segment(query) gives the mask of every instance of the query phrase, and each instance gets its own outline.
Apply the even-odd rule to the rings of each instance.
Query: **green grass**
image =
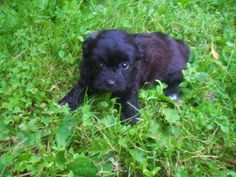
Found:
[[[116,1],[36,0],[32,1],[6,0],[0,3],[0,140],[0,176],[85,176],[145,176],[150,177],[154,176],[197,177],[201,176],[228,177],[236,177],[236,44],[236,5],[234,0],[225,1],[221,0],[197,1],[190,0],[168,1],[155,0],[131,1],[122,0]],[[59,107],[56,102],[63,97],[75,83],[78,78],[78,64],[81,58],[81,46],[85,36],[92,31],[114,28],[123,29],[133,32],[142,32],[161,31],[169,34],[173,37],[185,40],[191,48],[192,54],[190,63],[184,72],[185,80],[181,85],[182,96],[178,104],[170,102],[163,94],[163,85],[158,83],[144,90],[140,90],[139,97],[142,108],[140,109],[142,120],[134,127],[120,125],[119,120],[120,110],[115,109],[117,101],[108,94],[86,98],[84,105],[71,114],[66,107]],[[218,58],[214,55],[215,51],[219,54]]]

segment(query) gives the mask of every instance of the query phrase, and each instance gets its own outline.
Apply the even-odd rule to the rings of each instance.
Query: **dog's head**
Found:
[[[87,73],[83,73],[83,76],[89,75],[91,85],[96,89],[105,91],[118,92],[124,91],[131,82],[133,82],[133,76],[137,61],[141,58],[141,52],[138,47],[134,39],[134,36],[124,31],[116,30],[107,30],[105,31],[95,32],[88,37],[85,41],[83,45],[83,63],[82,69],[86,68]]]

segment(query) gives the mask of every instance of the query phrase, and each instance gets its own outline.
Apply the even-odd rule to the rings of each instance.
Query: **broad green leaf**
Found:
[[[128,138],[120,138],[119,141],[119,145],[123,147],[128,149],[129,147],[128,148],[129,141],[128,143]]]
[[[96,153],[103,154],[103,155],[109,152],[111,149],[108,143],[108,142],[103,139],[97,139],[97,140],[92,142],[91,152]]]
[[[65,54],[66,53],[62,50],[60,50],[58,54],[60,58],[64,58]]]
[[[174,177],[189,177],[189,176],[185,170],[183,169],[178,169],[177,173],[175,173]]]
[[[160,167],[156,167],[152,170],[148,170],[146,167],[143,171],[144,175],[148,177],[152,177],[156,176],[156,174],[162,169]]]
[[[7,170],[7,166],[6,165],[2,163],[2,159],[0,157],[0,176],[5,176],[9,175]]]
[[[57,153],[56,156],[55,163],[58,168],[62,170],[65,169],[66,165],[66,160],[64,154],[66,153],[63,151],[61,151]]]
[[[76,121],[77,120],[71,119],[66,119],[68,120],[64,120],[59,127],[56,133],[56,141],[58,146],[62,148],[65,148],[67,146],[68,142],[68,141],[71,137],[72,136],[74,131],[75,131]]]
[[[164,108],[163,110],[164,116],[165,114],[165,119],[170,123],[176,123],[179,119],[180,121],[180,117],[177,111],[173,109],[168,108]]]
[[[136,161],[140,162],[144,162],[145,160],[145,155],[143,151],[137,150],[130,150],[130,152],[132,156]]]
[[[223,116],[219,118],[218,119],[216,122],[220,127],[220,128],[224,133],[228,133],[229,131],[229,121],[227,117],[225,116]]]
[[[92,160],[85,156],[79,156],[75,158],[68,166],[69,170],[73,171],[73,174],[77,176],[84,177],[96,177],[98,172],[98,170],[96,166],[94,164]]]
[[[81,107],[82,113],[83,111],[82,120],[82,125],[85,126],[90,126],[94,125],[92,118],[93,113],[92,113],[90,109],[91,109],[89,105],[85,105]]]
[[[10,138],[9,133],[10,135],[10,126],[7,125],[6,126],[2,120],[0,123],[0,131],[1,129],[0,137],[0,141],[5,141],[9,139]]]
[[[151,121],[151,124],[148,131],[147,136],[155,139],[158,135],[160,125],[153,121]]]

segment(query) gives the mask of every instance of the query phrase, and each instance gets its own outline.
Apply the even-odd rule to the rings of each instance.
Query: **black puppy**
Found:
[[[168,86],[165,90],[165,94],[176,100],[179,93],[178,87],[183,78],[182,74],[182,70],[185,66],[189,57],[189,48],[182,41],[173,39],[167,35],[159,32],[145,34],[131,34],[125,31],[117,30],[104,30],[93,33],[87,38],[83,44],[83,58],[80,64],[80,79],[77,84],[59,103],[59,104],[63,105],[67,103],[72,110],[76,109],[82,102],[87,87],[89,95],[103,91],[113,92],[111,93],[117,97],[122,107],[122,121],[129,120],[130,124],[135,124],[138,120],[138,114],[137,110],[138,106],[138,97],[137,93],[139,88],[146,82],[151,82],[158,80],[165,82]]]

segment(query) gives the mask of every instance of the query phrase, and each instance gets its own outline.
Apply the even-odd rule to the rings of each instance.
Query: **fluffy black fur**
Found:
[[[85,92],[85,88],[88,88],[88,93],[89,95],[103,91],[112,92],[114,96],[118,97],[122,107],[122,121],[129,120],[129,123],[133,125],[138,121],[138,115],[137,111],[138,105],[138,99],[137,90],[146,82],[151,82],[158,80],[165,82],[168,86],[165,91],[166,96],[177,96],[179,93],[178,87],[183,79],[182,70],[185,66],[189,57],[189,49],[183,41],[173,39],[167,35],[160,32],[131,34],[125,31],[117,30],[104,30],[93,33],[87,38],[83,44],[83,58],[80,64],[80,79],[74,88],[59,102],[61,105],[68,104],[72,111],[82,104]]]

